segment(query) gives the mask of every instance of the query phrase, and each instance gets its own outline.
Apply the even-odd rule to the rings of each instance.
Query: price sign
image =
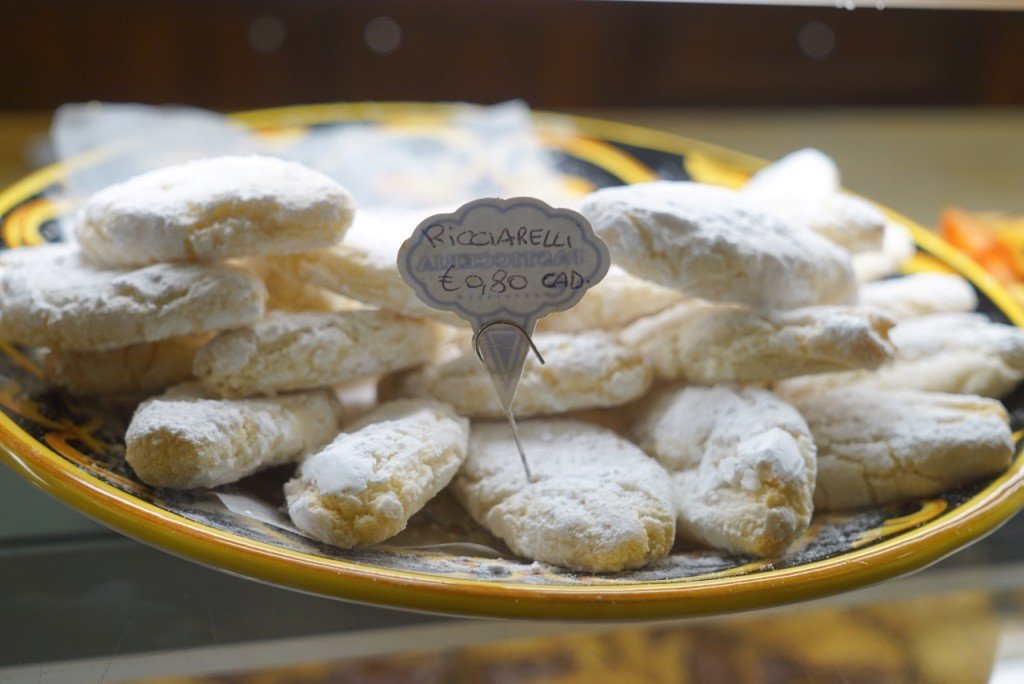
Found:
[[[422,221],[398,252],[398,267],[402,277],[420,299],[433,308],[454,312],[473,326],[477,354],[488,369],[502,405],[514,428],[511,407],[537,320],[551,313],[575,306],[587,289],[603,279],[610,265],[609,250],[582,215],[569,209],[552,207],[538,199],[521,197],[508,199],[486,198],[467,203],[453,213],[433,215]]]

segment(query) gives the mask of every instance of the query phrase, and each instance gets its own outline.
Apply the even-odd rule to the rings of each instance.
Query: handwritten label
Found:
[[[569,209],[554,208],[539,200],[531,198],[474,200],[452,213],[435,215],[423,220],[399,251],[398,266],[403,279],[411,286],[422,301],[437,309],[451,311],[470,322],[477,331],[492,322],[503,321],[516,324],[531,335],[537,320],[552,312],[568,309],[579,301],[587,289],[601,280],[607,272],[610,260],[606,245],[594,234],[585,217]]]

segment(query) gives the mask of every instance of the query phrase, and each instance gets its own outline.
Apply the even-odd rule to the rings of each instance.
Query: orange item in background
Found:
[[[1003,284],[1008,285],[1024,283],[1024,217],[1005,214],[975,214],[956,208],[945,208],[940,216],[940,230],[943,237],[953,245],[971,257]]]

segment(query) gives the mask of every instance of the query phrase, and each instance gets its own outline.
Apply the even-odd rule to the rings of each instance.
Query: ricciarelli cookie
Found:
[[[286,311],[310,311],[317,312],[344,311],[365,308],[361,303],[342,296],[311,283],[300,280],[280,269],[274,268],[270,261],[258,258],[251,258],[239,261],[241,265],[259,276],[268,290],[267,309]]]
[[[878,280],[898,273],[903,263],[912,257],[916,248],[913,238],[908,229],[897,223],[891,221],[886,224],[881,249],[857,253],[852,256],[852,261],[857,280],[862,283]]]
[[[846,369],[875,368],[892,357],[893,350],[887,336],[893,322],[882,314],[853,307],[808,307],[794,310],[760,311],[737,305],[724,305],[693,300],[678,305],[657,315],[639,320],[623,331],[619,337],[625,344],[638,350],[654,367],[660,378],[670,380],[685,380],[697,384],[768,382],[792,376]]]
[[[273,312],[263,320],[249,327],[224,333],[213,339],[196,354],[193,370],[206,389],[222,396],[244,396],[320,387],[409,368],[431,358],[438,350],[444,339],[443,326],[431,321],[407,317],[385,311],[367,309],[341,312]]]
[[[260,279],[241,269],[217,264],[157,264],[135,270],[106,270],[85,263],[74,245],[49,245],[9,251],[0,256],[0,337],[14,343],[70,350],[102,350],[196,333],[228,329],[253,323],[263,316],[266,291]]]
[[[539,333],[534,336],[534,341],[546,361],[542,366],[532,355],[527,357],[512,408],[517,416],[551,415],[579,409],[617,406],[642,396],[651,385],[652,372],[640,355],[604,333],[593,332],[575,334]],[[447,346],[442,357],[408,373],[401,381],[399,392],[405,396],[429,396],[450,404],[462,415],[478,418],[503,416],[504,412],[486,368],[476,357],[469,344]]]
[[[936,313],[970,312],[977,308],[978,300],[974,289],[968,281],[959,275],[943,273],[918,273],[895,278],[865,283],[860,287],[860,304],[885,313],[897,321]]]
[[[141,404],[133,416],[126,435],[126,458],[140,479],[153,486],[183,489],[217,486],[233,482],[266,468],[298,460],[334,438],[339,429],[340,408],[332,393],[326,390],[288,394],[272,398],[238,399],[210,399],[197,384],[174,386],[164,394]]]
[[[310,283],[348,298],[373,306],[409,315],[436,319],[453,325],[466,326],[466,322],[450,312],[436,310],[424,304],[401,278],[396,263],[399,248],[422,220],[438,210],[360,210],[343,241],[333,247],[287,256],[263,257],[261,268],[276,272],[295,281]]]
[[[788,223],[808,228],[854,253],[876,251],[882,249],[886,218],[884,213],[871,203],[857,197],[840,192],[838,169],[833,160],[817,150],[808,148],[790,154],[771,164],[755,174],[743,188],[742,193],[763,209],[776,215]]]
[[[902,322],[891,330],[890,337],[896,351],[894,361],[872,372],[860,371],[791,378],[778,384],[776,390],[788,397],[806,397],[837,387],[850,387],[884,389],[903,389],[1000,397],[1007,395],[1024,379],[1024,329],[992,322],[985,315],[976,313],[947,313],[916,317]]]
[[[106,266],[135,266],[167,261],[209,261],[256,254],[287,254],[325,247],[339,242],[351,222],[355,206],[350,194],[329,177],[291,161],[253,155],[209,158],[154,170],[107,188],[93,195],[78,213],[75,235],[89,261]]]
[[[319,540],[343,548],[364,546],[384,541],[403,530],[411,517],[448,484],[466,458],[469,423],[441,402],[418,400],[401,400],[382,405],[352,424],[331,443],[304,461],[293,478],[285,486],[288,512],[296,527]]]
[[[779,555],[810,526],[816,472],[815,449],[807,424],[794,408],[763,388],[709,387],[674,387],[662,389],[651,398],[632,429],[641,447],[660,462],[672,474],[678,513],[677,536],[734,553],[767,556]]]
[[[807,421],[818,449],[818,469],[814,503],[818,510],[838,510],[877,505],[909,498],[929,496],[1001,471],[1009,465],[1013,452],[1013,442],[1006,411],[999,402],[981,397],[901,390],[887,391],[841,388],[796,401],[795,405]]]
[[[617,264],[636,276],[691,296],[714,301],[743,303],[760,308],[785,309],[814,305],[847,303],[855,297],[856,285],[848,252],[808,229],[791,225],[764,211],[735,191],[697,183],[664,181],[602,189],[584,198],[580,210],[593,225],[595,232],[605,240]]]
[[[618,330],[639,318],[657,313],[685,299],[680,293],[633,276],[617,266],[612,266],[601,281],[587,291],[579,303],[567,310],[553,313],[538,322],[538,329],[545,332],[582,332],[596,330]]]
[[[468,458],[452,484],[452,491],[472,517],[506,542],[515,553],[539,561],[586,572],[610,572],[639,567],[668,554],[675,535],[675,512],[668,473],[637,447],[609,430],[570,419],[527,420],[518,425],[525,452],[529,455],[534,481],[527,482],[509,426],[504,423],[473,423]]]
[[[195,353],[211,338],[207,333],[173,338],[151,343],[143,343],[97,352],[46,350],[43,359],[44,370],[50,382],[65,388],[73,394],[98,395],[136,393],[149,394],[193,378],[192,366]]]
[[[769,164],[752,175],[743,188],[744,193],[761,196],[775,196],[824,197],[840,191],[840,171],[834,160],[820,150],[813,148],[804,148],[788,154]]]

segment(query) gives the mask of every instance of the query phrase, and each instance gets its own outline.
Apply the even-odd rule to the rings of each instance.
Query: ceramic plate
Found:
[[[289,469],[276,469],[220,490],[177,493],[150,488],[137,480],[122,458],[127,411],[70,398],[46,386],[39,369],[23,350],[0,344],[0,455],[13,469],[54,496],[116,530],[167,551],[222,570],[287,587],[326,596],[404,608],[465,615],[576,619],[645,619],[713,614],[793,602],[844,591],[920,569],[993,531],[1024,504],[1022,462],[1018,456],[1005,474],[932,498],[852,513],[816,515],[809,532],[782,558],[759,560],[710,551],[677,549],[669,558],[638,571],[607,575],[578,574],[515,558],[503,545],[468,519],[451,499],[441,496],[415,517],[408,531],[391,541],[366,550],[343,551],[308,540],[280,522],[281,485]],[[555,153],[565,181],[581,188],[665,178],[738,185],[763,162],[738,153],[657,132],[604,122],[537,114],[544,144]],[[264,110],[238,116],[263,132],[302,136],[306,131],[356,121],[372,126],[401,126],[414,118],[418,135],[426,135],[450,113],[444,106],[357,104]],[[8,249],[59,238],[58,220],[65,208],[54,196],[66,169],[56,165],[40,171],[0,194],[0,232]],[[890,217],[911,229],[919,248],[904,270],[953,270],[966,276],[978,290],[982,311],[994,319],[1022,325],[1024,314],[1003,290],[976,265],[930,233],[893,213]],[[1024,392],[1006,400],[1017,429],[1024,412]]]

